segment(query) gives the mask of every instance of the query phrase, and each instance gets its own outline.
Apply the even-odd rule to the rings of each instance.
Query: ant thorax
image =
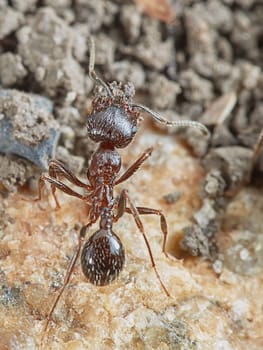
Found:
[[[91,185],[95,186],[96,183],[110,184],[113,185],[112,181],[115,179],[120,170],[121,166],[121,158],[118,152],[114,148],[110,148],[107,144],[101,143],[99,147],[93,155],[90,162],[89,169],[89,178]]]

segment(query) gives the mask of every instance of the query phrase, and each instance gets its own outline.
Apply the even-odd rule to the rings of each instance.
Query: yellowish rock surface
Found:
[[[214,273],[210,264],[199,258],[167,259],[161,252],[162,236],[158,217],[148,215],[142,218],[159,273],[171,296],[167,297],[161,287],[151,266],[146,246],[131,216],[127,214],[114,225],[113,230],[122,240],[126,253],[126,264],[117,282],[105,287],[96,287],[87,282],[78,263],[70,282],[57,307],[44,339],[44,349],[71,350],[149,349],[168,350],[196,349],[209,350],[258,350],[263,348],[263,292],[262,269],[249,276],[240,274],[225,266],[220,277]],[[0,254],[1,273],[0,310],[0,350],[11,349],[39,349],[46,318],[59,288],[76,245],[79,226],[87,223],[88,209],[85,203],[60,193],[61,210],[55,211],[52,195],[45,195],[41,202],[24,201],[21,197],[33,195],[24,192],[1,200],[2,216]],[[152,156],[130,180],[116,188],[117,195],[123,187],[127,189],[136,205],[161,209],[166,216],[169,228],[168,252],[176,251],[175,243],[182,234],[183,227],[190,224],[192,216],[201,204],[200,190],[204,173],[198,159],[192,158],[188,151],[176,142],[174,137],[156,134],[149,128],[143,131],[129,148],[121,151],[124,168],[131,164],[143,150],[152,145],[159,143]],[[226,248],[234,229],[240,234],[239,221],[244,226],[244,212],[239,208],[235,213],[235,228],[225,225],[224,232],[219,233],[220,246]],[[162,196],[180,191],[180,199],[169,205]],[[250,195],[263,205],[262,191],[255,191]],[[233,204],[226,214],[225,223],[233,217]],[[252,204],[245,209],[247,217],[253,208]],[[249,189],[245,189],[241,192],[246,194]],[[96,230],[95,224],[90,233]]]

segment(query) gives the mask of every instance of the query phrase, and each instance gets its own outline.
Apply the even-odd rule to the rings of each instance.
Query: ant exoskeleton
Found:
[[[55,300],[47,318],[45,329],[46,330],[52,317],[53,312],[69,281],[83,244],[88,229],[99,219],[99,229],[85,242],[81,255],[81,265],[84,274],[91,283],[100,286],[108,285],[117,278],[124,265],[125,257],[123,245],[112,229],[113,224],[117,221],[126,213],[132,215],[138,228],[142,235],[147,247],[152,266],[159,282],[166,295],[171,296],[160,278],[140,216],[146,214],[152,214],[160,216],[160,224],[163,235],[162,252],[166,254],[165,249],[167,233],[167,225],[165,217],[160,210],[143,207],[137,207],[133,204],[127,191],[123,190],[117,200],[113,193],[114,187],[125,181],[133,175],[151,154],[154,148],[149,148],[117,179],[121,166],[121,158],[116,148],[126,148],[131,142],[136,134],[138,129],[139,109],[144,110],[158,122],[179,127],[189,126],[201,129],[204,133],[209,134],[205,126],[197,122],[191,121],[179,121],[171,122],[164,119],[158,114],[144,106],[131,102],[135,91],[129,83],[122,88],[116,83],[107,84],[98,77],[94,69],[95,55],[94,42],[91,38],[90,53],[89,74],[92,80],[104,88],[104,94],[98,94],[93,101],[93,109],[87,120],[88,137],[99,144],[97,149],[91,158],[87,173],[88,184],[81,181],[59,161],[55,160],[50,161],[48,174],[44,174],[39,178],[38,195],[37,200],[40,200],[43,187],[46,181],[51,184],[51,190],[58,209],[59,205],[55,192],[58,188],[67,194],[78,198],[87,202],[90,206],[88,222],[80,231],[77,248],[68,267],[64,282]],[[58,179],[58,177],[63,177],[73,184],[84,190],[87,194],[81,194],[73,190]]]

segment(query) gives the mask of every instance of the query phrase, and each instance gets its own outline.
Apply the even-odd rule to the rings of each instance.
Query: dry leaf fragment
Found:
[[[237,100],[237,96],[235,92],[232,92],[225,94],[214,101],[208,108],[205,112],[201,119],[201,122],[207,125],[219,125],[224,123],[228,116],[229,116],[235,105]]]
[[[175,19],[175,13],[173,9],[167,0],[135,0],[135,2],[138,6],[142,7],[143,11],[152,17],[163,21],[166,22],[170,22]]]

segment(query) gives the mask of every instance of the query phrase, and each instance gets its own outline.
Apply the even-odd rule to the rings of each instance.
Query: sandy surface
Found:
[[[126,253],[126,264],[118,280],[109,286],[98,288],[87,282],[78,263],[70,282],[53,314],[53,320],[45,334],[43,349],[85,349],[98,350],[147,349],[262,350],[263,303],[262,290],[263,248],[262,216],[263,208],[262,185],[263,160],[261,151],[253,164],[253,152],[263,125],[263,107],[262,38],[263,6],[261,0],[244,0],[170,1],[162,15],[156,7],[142,9],[138,4],[147,6],[147,1],[136,0],[136,4],[112,0],[10,1],[0,0],[0,308],[0,350],[39,349],[47,316],[64,278],[70,260],[76,246],[80,226],[87,223],[88,209],[85,203],[59,193],[61,209],[56,211],[53,199],[48,190],[40,203],[24,200],[36,197],[36,181],[52,156],[64,162],[79,176],[85,177],[86,169],[95,145],[86,136],[86,118],[96,91],[88,73],[90,51],[87,40],[92,32],[96,45],[96,71],[107,83],[114,80],[133,84],[136,90],[134,102],[143,104],[171,120],[188,119],[204,122],[211,132],[211,139],[205,138],[196,130],[180,131],[181,142],[175,131],[152,123],[147,118],[131,146],[121,151],[124,171],[148,146],[155,146],[152,156],[130,180],[116,188],[116,196],[125,187],[136,205],[161,209],[167,218],[169,233],[167,251],[171,253],[170,260],[161,253],[162,237],[158,217],[142,217],[159,274],[172,297],[166,297],[153,271],[145,244],[132,218],[127,214],[114,225],[114,230],[123,242]],[[97,229],[95,224],[90,233]]]
[[[53,320],[45,336],[45,349],[235,349],[260,349],[263,344],[262,333],[262,259],[258,272],[245,276],[224,267],[220,277],[215,274],[208,263],[199,258],[188,258],[183,260],[167,259],[161,252],[162,236],[157,217],[142,218],[161,277],[171,295],[170,299],[164,294],[152,269],[144,242],[132,219],[127,214],[113,228],[124,244],[126,252],[126,265],[117,282],[105,287],[95,287],[86,281],[78,264],[71,281],[54,313]],[[2,280],[0,321],[1,327],[1,349],[38,349],[46,317],[58,288],[62,283],[65,272],[76,243],[78,229],[75,225],[86,223],[87,211],[85,204],[60,193],[61,210],[55,211],[52,195],[47,196],[39,203],[21,200],[21,196],[32,196],[26,191],[2,200],[5,210],[4,233],[0,247]],[[149,128],[143,131],[134,144],[123,153],[124,166],[128,165],[141,150],[152,144],[159,144],[151,158],[130,181],[120,187],[127,188],[136,204],[162,209],[166,216],[170,233],[167,251],[177,251],[176,242],[184,226],[191,222],[192,213],[200,207],[199,192],[204,173],[198,160],[191,157],[185,149],[169,137],[157,134]],[[235,217],[235,225],[220,233],[222,242],[226,242],[222,237],[238,236],[244,228],[244,215],[249,218],[253,209],[252,202],[257,200],[262,207],[262,193],[251,189],[244,189],[240,194],[243,198],[237,209],[234,199],[224,220]],[[180,198],[175,204],[167,204],[162,196],[176,191],[182,193]]]

